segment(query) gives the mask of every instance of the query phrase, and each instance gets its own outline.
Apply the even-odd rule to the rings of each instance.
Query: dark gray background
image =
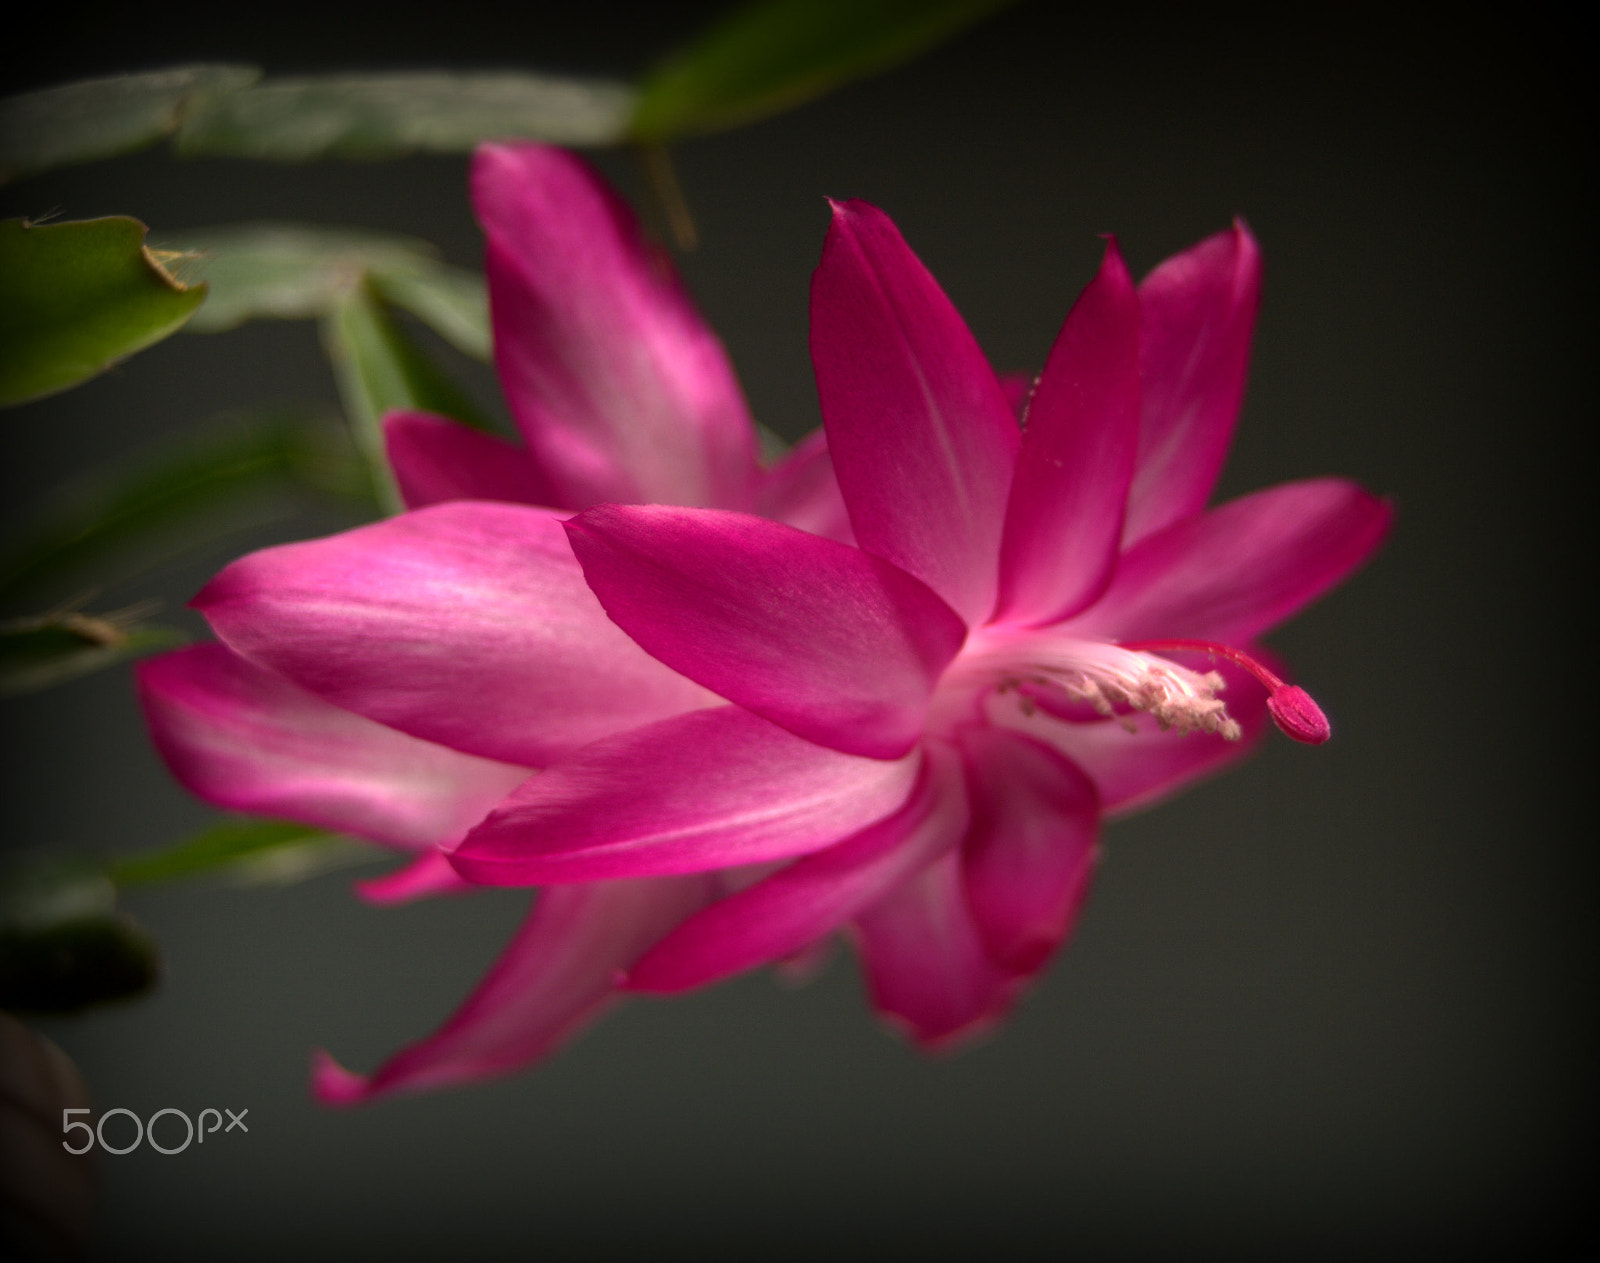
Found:
[[[756,975],[686,1000],[628,1006],[533,1074],[471,1090],[330,1114],[305,1099],[307,1049],[324,1044],[357,1069],[432,1028],[493,958],[524,903],[506,892],[383,912],[354,901],[341,874],[279,892],[177,887],[128,901],[166,946],[169,978],[152,1000],[40,1026],[79,1060],[101,1109],[248,1107],[251,1129],[169,1159],[147,1151],[102,1161],[104,1257],[384,1259],[842,1255],[1209,1259],[1473,1256],[1551,1242],[1573,1223],[1593,1109],[1591,838],[1572,788],[1592,706],[1573,614],[1593,563],[1578,557],[1579,436],[1593,421],[1592,150],[1579,114],[1577,34],[1524,5],[1515,23],[1459,12],[1444,26],[1392,11],[1288,17],[1265,10],[1122,7],[1086,14],[1037,0],[1006,12],[919,62],[767,123],[681,145],[677,159],[704,241],[682,269],[727,343],[760,419],[792,437],[817,420],[806,348],[806,290],[827,223],[823,195],[865,196],[891,212],[1002,369],[1036,367],[1112,230],[1137,274],[1242,213],[1263,242],[1267,284],[1250,391],[1224,495],[1310,474],[1344,473],[1398,499],[1399,529],[1371,569],[1273,639],[1335,720],[1335,742],[1315,751],[1275,738],[1240,771],[1106,831],[1108,857],[1075,941],[997,1038],[952,1060],[923,1059],[875,1026],[846,958],[798,992]],[[44,18],[50,30],[11,71],[14,87],[208,57],[255,61],[278,73],[317,68],[520,65],[629,74],[720,5],[452,5],[384,18],[331,5],[211,12],[88,4]],[[465,266],[478,262],[461,158],[287,168],[150,152],[0,189],[0,214],[134,214],[166,230],[248,218],[290,218],[415,232]],[[179,336],[82,389],[7,414],[6,504],[233,406],[334,396],[310,326],[258,324],[224,336]],[[17,844],[144,847],[205,820],[147,750],[125,674],[112,673],[4,706],[8,811]],[[177,606],[225,556],[158,577]],[[632,164],[614,153],[600,163],[636,195]]]

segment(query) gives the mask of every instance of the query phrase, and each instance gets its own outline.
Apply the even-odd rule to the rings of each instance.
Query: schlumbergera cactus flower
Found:
[[[447,887],[447,870],[477,883],[543,886],[527,924],[478,990],[441,1030],[363,1078],[321,1058],[314,1086],[332,1104],[470,1080],[527,1065],[622,991],[673,993],[802,953],[844,928],[860,948],[875,1005],[922,1044],[943,1046],[995,1022],[1065,937],[1089,881],[1099,822],[1225,765],[1262,732],[1269,713],[1291,737],[1320,742],[1328,727],[1310,697],[1269,670],[1254,640],[1370,557],[1390,524],[1385,504],[1333,478],[1289,484],[1205,512],[1238,413],[1260,278],[1255,242],[1237,226],[1159,267],[1136,291],[1114,247],[1067,319],[1019,424],[998,380],[952,306],[882,212],[858,201],[838,206],[812,294],[812,345],[829,451],[810,444],[776,474],[755,473],[746,420],[720,352],[653,266],[625,215],[572,161],[541,149],[492,149],[477,160],[477,203],[487,230],[498,357],[526,453],[416,417],[391,422],[392,451],[411,502],[457,496],[559,500],[567,511],[480,499],[439,503],[329,539],[266,550],[228,566],[195,600],[223,641],[149,664],[143,692],[159,745],[186,785],[225,805],[312,820],[427,852],[397,889]],[[850,526],[837,521],[829,452]]]

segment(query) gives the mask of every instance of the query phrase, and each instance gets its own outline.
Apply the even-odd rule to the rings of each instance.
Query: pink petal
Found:
[[[1082,771],[1096,787],[1104,815],[1119,815],[1149,806],[1201,779],[1215,775],[1250,753],[1267,728],[1266,690],[1247,673],[1225,662],[1214,662],[1198,656],[1182,664],[1197,670],[1219,670],[1227,684],[1221,694],[1230,716],[1241,724],[1242,738],[1230,742],[1219,735],[1162,730],[1149,715],[1137,713],[1122,717],[1135,728],[1131,733],[1119,722],[1062,723],[1040,714],[1009,717],[1006,725],[1056,750]],[[1248,651],[1260,660],[1269,656],[1257,647]]]
[[[818,850],[899,809],[910,792],[920,761],[915,755],[895,763],[846,755],[804,741],[734,706],[691,713],[597,742],[535,777],[473,831],[453,855],[453,864],[469,880],[490,885],[527,885],[683,873],[755,863]]]
[[[224,808],[285,818],[413,850],[455,841],[530,774],[526,770],[467,755],[411,737],[334,706],[234,654],[218,643],[190,646],[137,664],[139,693],[155,745],[179,781],[200,798]]]
[[[855,543],[846,508],[836,480],[824,433],[820,428],[803,440],[765,473],[758,493],[757,508],[760,515],[848,544]]]
[[[319,1050],[313,1072],[313,1092],[324,1104],[345,1106],[399,1093],[441,1088],[511,1073],[552,1052],[615,997],[614,979],[649,945],[705,902],[713,883],[702,877],[623,881],[552,888],[541,895],[519,933],[470,998],[434,1035],[397,1053],[370,1077],[353,1075]]]
[[[358,880],[352,883],[357,895],[367,902],[377,905],[398,905],[437,895],[466,893],[480,888],[459,876],[449,862],[447,851],[432,848],[397,870],[378,877]]]
[[[931,1049],[946,1048],[982,1033],[1002,1018],[1022,986],[1021,977],[995,964],[984,947],[963,891],[961,857],[954,851],[937,860],[857,920],[858,943],[874,1007],[912,1039]]]
[[[1342,479],[1324,478],[1285,484],[1238,499],[1201,516],[1181,521],[1146,539],[1125,554],[1106,596],[1072,625],[1122,640],[1193,638],[1240,644],[1276,625],[1344,579],[1374,553],[1388,533],[1393,517],[1390,505]]]
[[[961,852],[967,896],[977,930],[991,957],[1008,971],[1035,973],[1065,937],[1088,890],[1095,859],[1099,801],[1095,786],[1084,773],[1049,747],[1012,732],[983,724],[961,730],[958,738],[969,781],[973,820]]]
[[[526,450],[500,438],[433,414],[414,412],[391,412],[383,418],[386,452],[407,508],[416,509],[450,500],[472,499],[544,505],[554,503],[554,494],[542,480]]]
[[[668,507],[611,505],[589,510],[566,523],[571,543],[591,588],[612,620],[655,658],[725,697],[806,739],[846,753],[890,759],[906,755],[920,737],[927,702],[943,670],[961,647],[966,631],[959,618],[921,582],[866,552],[765,519],[724,511]]]
[[[193,601],[231,648],[336,704],[419,737],[474,754],[539,767],[603,735],[716,701],[710,694],[651,659],[609,621],[583,579],[560,524],[550,511],[488,502],[454,502],[424,509],[324,539],[272,548],[243,558],[222,571]]]
[[[1020,431],[993,371],[957,312],[884,213],[861,201],[834,204],[834,219],[811,290],[811,348],[831,456],[860,546],[925,581],[973,626],[992,610],[1000,533]]]
[[[1139,451],[1123,538],[1128,545],[1203,509],[1220,474],[1243,398],[1252,335],[1260,299],[1261,261],[1256,241],[1241,222],[1213,236],[1158,266],[1140,285],[1142,408]]]
[[[512,413],[562,505],[581,508],[597,502],[663,503],[749,507],[756,472],[754,434],[741,392],[722,346],[696,313],[664,254],[646,243],[631,212],[582,161],[559,149],[537,145],[496,144],[479,147],[471,170],[474,205],[488,240],[487,267],[496,361]]]
[[[1051,623],[1075,613],[1101,595],[1115,567],[1124,505],[1138,440],[1139,396],[1139,308],[1129,276],[1113,239],[1108,244],[1100,272],[1075,303],[1058,336],[1031,399],[1007,510],[1001,553],[997,616],[1020,623]]]
[[[626,985],[631,990],[661,993],[681,992],[805,950],[956,844],[967,822],[966,807],[959,772],[950,767],[938,768],[931,757],[904,807],[844,841],[802,857],[755,884],[697,913],[645,954],[630,973]]]

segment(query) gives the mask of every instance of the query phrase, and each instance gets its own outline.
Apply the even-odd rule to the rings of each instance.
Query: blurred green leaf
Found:
[[[399,512],[402,504],[386,458],[381,417],[390,410],[419,410],[443,414],[479,428],[490,428],[475,407],[409,338],[371,290],[363,285],[348,292],[321,322],[323,342],[332,363],[355,441],[367,458],[379,500],[390,512]]]
[[[115,889],[102,868],[83,858],[24,853],[0,860],[0,1008],[39,1013],[67,1013],[98,1003],[131,997],[149,989],[160,976],[159,953],[153,940],[133,919],[115,909]]]
[[[335,419],[285,411],[208,427],[136,459],[89,473],[44,500],[0,557],[0,596],[8,605],[60,598],[87,577],[100,584],[130,574],[168,555],[209,544],[224,535],[291,513],[306,493],[351,500],[371,513],[377,509],[364,466]]]
[[[170,847],[113,861],[105,871],[114,886],[123,888],[207,875],[224,875],[241,884],[280,883],[379,857],[381,852],[367,844],[311,826],[268,818],[239,816],[223,818],[192,837]]]
[[[115,904],[115,888],[101,865],[86,857],[37,850],[8,853],[0,857],[0,928],[9,930],[42,928],[55,924],[100,916],[112,910]]]
[[[324,834],[262,851],[242,858],[225,871],[225,875],[234,886],[287,886],[333,871],[391,858],[392,854],[372,844],[338,834]]]
[[[19,1012],[60,1014],[75,1012],[97,1004],[132,998],[151,989],[160,978],[160,953],[154,939],[128,914],[115,910],[105,914],[27,931],[0,929],[0,1008]]]
[[[194,65],[71,83],[0,99],[0,183],[56,166],[95,160],[144,147],[175,131],[186,110],[208,94],[232,92],[247,86],[261,76],[257,68],[226,65]]]
[[[360,409],[375,419],[388,410],[410,409],[440,413],[480,428],[490,428],[458,388],[411,340],[369,287],[363,286],[343,296],[323,323],[324,335],[340,373],[354,373],[345,397],[349,411]]]
[[[237,885],[282,884],[382,857],[387,853],[375,846],[306,825],[258,817],[226,816],[181,843],[140,854],[105,860],[47,852],[27,852],[0,856],[0,1007],[42,1013],[63,1013],[145,992],[159,979],[159,951],[148,933],[116,905],[117,889],[206,876],[221,877]]]
[[[486,361],[489,357],[487,299],[482,277],[438,262],[433,247],[422,240],[398,235],[285,223],[260,223],[189,231],[168,236],[161,243],[179,256],[172,269],[185,280],[207,282],[210,292],[206,303],[187,327],[192,332],[221,332],[253,318],[321,318],[364,280],[369,280],[385,299],[413,313],[464,353]]]
[[[679,54],[666,59],[644,79],[629,128],[630,139],[652,143],[747,123],[807,101],[846,82],[907,61],[1011,0],[760,0],[735,11]]]
[[[144,244],[146,226],[129,217],[114,217],[95,220],[41,225],[22,220],[0,221],[0,404],[15,404],[63,390],[105,370],[115,362],[171,334],[190,317],[206,296],[204,286],[189,287],[176,280]]]
[[[470,357],[487,362],[493,357],[486,286],[482,276],[446,265],[431,263],[427,266],[410,270],[381,266],[372,271],[370,281],[376,292],[386,301],[413,314],[457,349]]]
[[[612,80],[517,73],[425,73],[357,74],[269,80],[251,88],[198,100],[182,121],[175,139],[179,152],[297,161],[326,157],[384,158],[417,151],[463,152],[490,138],[526,138],[566,145],[604,145],[621,140],[635,98],[630,86]]]
[[[280,223],[257,223],[165,234],[160,244],[176,256],[171,269],[186,280],[206,282],[210,291],[205,307],[188,326],[191,332],[221,332],[255,318],[300,319],[317,318],[328,312],[345,293],[360,285],[370,269],[386,266],[402,272],[434,264],[427,242],[398,235]]]
[[[720,22],[682,53],[663,61],[640,88],[606,78],[512,72],[433,72],[344,74],[260,80],[260,70],[244,65],[197,65],[69,83],[0,100],[0,182],[54,166],[87,161],[140,148],[173,133],[178,153],[299,161],[328,157],[387,158],[414,152],[465,152],[486,139],[528,139],[572,146],[607,145],[629,140],[657,142],[749,122],[811,99],[843,83],[908,60],[1011,0],[758,0]]]
[[[177,629],[150,625],[126,625],[116,617],[68,612],[0,622],[0,697],[38,691],[118,663],[168,649],[187,638]]]

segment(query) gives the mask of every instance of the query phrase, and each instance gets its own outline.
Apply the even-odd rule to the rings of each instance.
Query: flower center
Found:
[[[1108,642],[1029,636],[970,643],[950,675],[972,688],[997,695],[1015,694],[1022,711],[1031,715],[1040,709],[1065,721],[1122,715],[1125,728],[1135,729],[1129,711],[1148,712],[1164,730],[1174,729],[1181,735],[1196,731],[1216,733],[1231,741],[1241,737],[1241,726],[1227,714],[1224,702],[1216,696],[1225,686],[1224,678],[1215,671],[1199,673],[1148,652]]]

